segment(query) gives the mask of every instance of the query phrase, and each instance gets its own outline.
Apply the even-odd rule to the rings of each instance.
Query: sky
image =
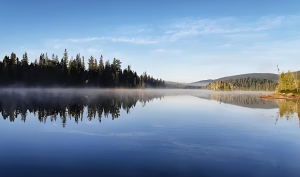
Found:
[[[46,53],[50,56],[54,54],[62,58],[64,49],[68,49],[69,57],[75,57],[78,52],[87,60],[91,55],[99,60],[101,54],[105,60],[121,59],[123,69],[128,65],[140,75],[144,72],[156,78],[162,78],[162,80],[188,83],[206,79],[213,79],[226,76],[249,73],[277,73],[277,64],[281,71],[299,71],[300,51],[300,1],[254,0],[250,1],[214,0],[209,1],[169,0],[136,1],[130,0],[109,1],[75,0],[70,1],[60,0],[45,1],[35,0],[2,0],[0,15],[0,59],[14,51],[20,59],[26,50],[30,61],[34,61],[42,53]]]

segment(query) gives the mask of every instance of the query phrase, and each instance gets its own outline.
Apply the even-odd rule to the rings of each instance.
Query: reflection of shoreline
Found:
[[[105,89],[101,90],[97,89],[10,89],[0,89],[0,112],[2,115],[3,119],[14,122],[17,117],[20,116],[22,121],[26,122],[26,118],[29,113],[34,114],[40,122],[55,121],[60,118],[63,126],[66,126],[67,118],[74,119],[76,123],[86,118],[90,121],[96,119],[100,122],[103,117],[107,118],[111,116],[112,119],[119,118],[121,109],[125,110],[127,114],[130,113],[130,109],[134,108],[139,101],[144,107],[148,101],[149,102],[157,98],[160,99],[166,96],[192,96],[208,100],[212,100],[227,104],[250,108],[269,109],[279,108],[279,113],[278,118],[286,117],[287,120],[290,120],[294,113],[300,114],[300,100],[267,100],[259,98],[261,92],[219,92],[203,90],[175,90],[171,89],[159,90],[155,90]]]
[[[295,113],[296,113],[299,120],[299,127],[300,125],[300,100],[296,99],[292,100],[276,100],[279,106],[279,110],[277,118],[277,121],[279,117],[281,119],[286,118],[287,121],[289,121],[293,119]]]
[[[120,116],[120,110],[122,109],[129,113],[132,108],[136,106],[137,102],[140,102],[144,106],[150,101],[156,98],[163,98],[164,94],[157,92],[152,92],[150,91],[146,92],[135,90],[136,91],[126,90],[92,90],[88,89],[76,90],[65,89],[53,90],[50,89],[46,90],[35,90],[37,89],[19,90],[17,89],[12,91],[8,90],[0,92],[0,109],[3,119],[8,119],[13,123],[19,114],[24,123],[29,112],[37,116],[40,122],[46,122],[47,118],[49,118],[51,122],[56,121],[59,116],[65,128],[67,118],[74,118],[76,123],[83,120],[84,114],[87,114],[87,119],[90,121],[97,117],[100,123],[102,117],[108,118],[110,114],[113,120]]]
[[[243,107],[252,108],[271,109],[278,108],[278,105],[275,100],[268,100],[260,99],[260,95],[256,92],[254,92],[258,94],[252,94],[248,92],[244,93],[246,94],[236,93],[229,93],[213,92],[210,97],[210,99],[220,102],[234,105]]]

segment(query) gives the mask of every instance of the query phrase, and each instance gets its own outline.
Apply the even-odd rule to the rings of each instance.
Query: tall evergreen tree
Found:
[[[88,60],[89,64],[88,62],[89,67],[89,71],[95,70],[94,69],[94,65],[95,67],[94,62],[94,58],[92,55]]]
[[[11,54],[10,61],[10,65],[12,66],[16,65],[16,58],[17,58],[15,53],[12,52]]]
[[[26,51],[24,55],[23,53],[23,57],[21,62],[22,66],[28,66],[28,58],[27,53]]]
[[[103,59],[102,55],[101,55],[99,63],[99,74],[102,75],[104,70],[104,66]]]
[[[63,54],[63,64],[66,69],[68,64],[69,63],[68,58],[68,53],[66,48]]]

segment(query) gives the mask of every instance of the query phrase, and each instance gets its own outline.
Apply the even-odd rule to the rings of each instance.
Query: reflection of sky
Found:
[[[167,96],[160,100],[155,100],[142,107],[140,103],[127,114],[121,109],[121,117],[112,121],[111,117],[105,118],[99,123],[97,117],[90,122],[84,117],[83,122],[75,123],[74,119],[67,119],[66,128],[62,127],[60,118],[55,122],[51,122],[48,118],[46,123],[41,123],[31,113],[27,118],[26,123],[22,123],[19,116],[13,123],[6,120],[0,119],[0,171],[5,174],[9,172],[15,174],[46,176],[45,172],[51,176],[57,173],[64,175],[80,176],[88,174],[96,176],[103,172],[106,176],[122,174],[126,176],[161,176],[165,175],[172,176],[196,176],[200,175],[221,176],[253,176],[299,176],[298,163],[300,159],[299,146],[300,131],[298,117],[290,121],[279,120],[275,126],[278,109],[251,109],[217,102],[213,100],[207,100],[189,96]]]

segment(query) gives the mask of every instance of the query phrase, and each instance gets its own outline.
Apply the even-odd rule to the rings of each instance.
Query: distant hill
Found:
[[[250,74],[245,74],[230,76],[220,78],[212,80],[212,79],[207,80],[203,80],[191,83],[189,85],[201,86],[205,86],[212,82],[221,81],[223,81],[233,79],[248,78],[248,77],[252,78],[261,79],[265,79],[277,81],[279,80],[278,78],[278,74],[268,73],[248,73]]]

